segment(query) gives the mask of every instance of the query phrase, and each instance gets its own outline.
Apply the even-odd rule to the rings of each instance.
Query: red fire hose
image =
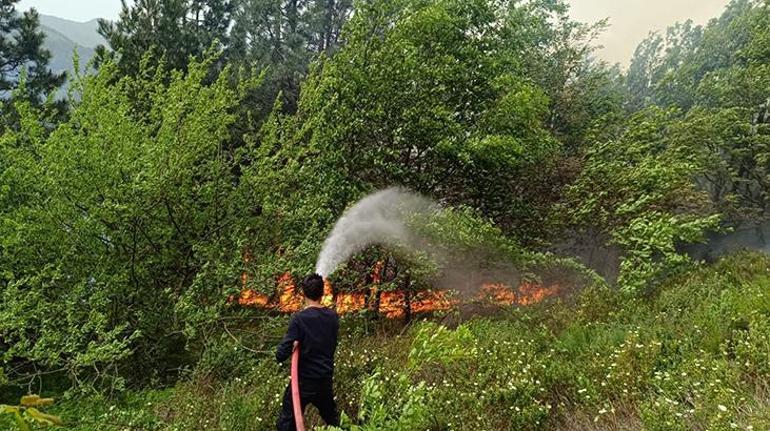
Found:
[[[295,349],[293,350],[291,362],[291,386],[293,410],[297,431],[305,431],[305,428],[303,414],[301,403],[299,382],[298,369],[299,365],[300,347],[298,343]]]

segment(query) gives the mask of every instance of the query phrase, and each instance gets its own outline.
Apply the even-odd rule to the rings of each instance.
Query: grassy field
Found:
[[[645,298],[630,298],[612,290],[586,290],[576,297],[527,307],[506,309],[494,315],[445,326],[422,320],[405,328],[377,326],[356,318],[345,319],[337,360],[336,387],[338,402],[345,414],[345,428],[372,430],[485,430],[522,429],[610,430],[619,429],[677,430],[770,429],[770,257],[745,252],[671,279]],[[206,352],[198,368],[172,389],[130,391],[117,398],[79,397],[59,400],[49,412],[61,415],[75,430],[271,430],[288,376],[287,367],[274,364],[271,353],[273,340],[280,335],[286,318],[276,318],[237,333],[223,335],[220,344]],[[320,423],[312,408],[307,417],[312,426]],[[246,337],[250,333],[261,333],[261,337]]]

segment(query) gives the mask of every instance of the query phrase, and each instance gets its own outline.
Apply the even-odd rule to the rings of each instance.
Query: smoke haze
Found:
[[[599,58],[611,64],[619,63],[624,67],[628,66],[638,44],[652,31],[658,31],[664,34],[667,27],[691,19],[696,24],[706,24],[710,19],[719,17],[730,0],[569,0],[570,14],[573,19],[591,24],[607,17],[610,27],[598,37],[596,44],[604,47],[596,53]]]

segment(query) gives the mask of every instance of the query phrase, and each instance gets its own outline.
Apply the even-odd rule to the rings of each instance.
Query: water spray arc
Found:
[[[348,209],[336,223],[332,231],[325,241],[314,271],[326,279],[337,267],[355,253],[372,244],[400,245],[409,243],[413,236],[407,225],[407,218],[416,214],[429,214],[437,209],[437,205],[424,197],[394,186],[367,196]]]

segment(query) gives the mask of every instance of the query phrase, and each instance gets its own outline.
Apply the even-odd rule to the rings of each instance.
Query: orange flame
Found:
[[[521,305],[531,305],[540,302],[549,297],[557,295],[561,291],[560,286],[556,285],[553,285],[549,287],[545,287],[532,283],[524,283],[519,286],[520,297],[517,302]]]
[[[530,282],[524,282],[518,286],[518,293],[505,284],[499,283],[492,283],[484,284],[480,293],[480,297],[500,305],[510,305],[514,304],[525,305],[531,305],[542,301],[547,298],[558,295],[560,291],[559,285],[554,285],[547,287]]]
[[[243,306],[266,307],[268,304],[270,298],[266,295],[259,293],[252,289],[243,289],[240,294],[238,300],[238,304]]]
[[[489,300],[491,302],[502,305],[509,305],[517,302],[516,295],[510,287],[500,283],[490,283],[483,285],[479,296],[483,299]]]
[[[379,304],[379,312],[389,318],[394,318],[402,316],[405,312],[404,307],[405,296],[403,292],[393,291],[391,292],[382,292]]]
[[[404,291],[383,291],[380,295],[378,312],[389,318],[398,318],[406,315],[407,310],[412,314],[426,313],[451,310],[459,304],[458,300],[453,298],[446,291],[434,290],[423,290],[411,293],[408,298]],[[268,309],[275,309],[284,313],[291,313],[301,310],[303,303],[303,296],[298,291],[290,273],[286,272],[277,279],[277,295],[272,302],[268,296],[246,287],[248,277],[245,273],[241,276],[243,285],[237,301],[239,305]],[[524,282],[515,289],[501,283],[489,283],[482,285],[478,298],[500,305],[532,305],[559,294],[561,290],[559,285],[544,286],[530,282]],[[324,293],[321,303],[328,307],[334,307],[338,313],[343,314],[361,311],[366,307],[367,294],[363,292],[342,292],[335,295],[331,283],[324,279]],[[374,298],[377,294],[383,262],[376,262],[372,275],[374,285],[369,287],[368,296]],[[227,302],[234,302],[235,298],[230,297]]]
[[[303,296],[296,291],[296,287],[290,273],[286,272],[278,278],[278,287],[280,294],[277,309],[282,312],[289,312],[289,313],[298,311],[302,308],[303,302]]]
[[[336,301],[336,311],[341,314],[344,314],[359,311],[364,309],[366,300],[366,295],[357,291],[356,293],[346,293],[338,295]]]
[[[448,311],[455,307],[459,302],[455,299],[450,298],[446,292],[442,291],[425,290],[417,292],[411,302],[411,309],[413,313],[421,313],[437,311]]]

